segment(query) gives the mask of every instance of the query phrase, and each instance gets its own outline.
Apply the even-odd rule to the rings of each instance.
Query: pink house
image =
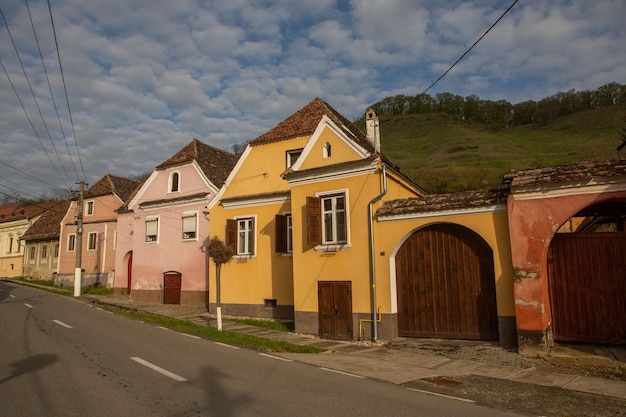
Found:
[[[83,205],[83,227],[81,252],[83,275],[82,286],[97,284],[110,287],[113,282],[116,255],[117,219],[116,210],[125,202],[140,183],[134,180],[107,174],[85,191]],[[73,285],[76,265],[76,250],[78,245],[76,220],[78,200],[74,199],[61,223],[60,238],[60,249],[57,280],[57,284],[68,285]]]
[[[116,268],[114,291],[116,295],[127,295],[137,301],[158,302],[170,304],[204,304],[207,299],[207,259],[204,247],[209,232],[208,221],[204,213],[208,203],[218,191],[237,162],[237,156],[194,140],[156,168],[145,182],[129,199],[126,206],[119,210],[117,221],[118,231]]]

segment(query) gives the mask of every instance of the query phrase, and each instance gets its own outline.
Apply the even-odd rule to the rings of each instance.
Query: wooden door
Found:
[[[182,281],[182,277],[180,273],[174,272],[165,272],[163,279],[164,282],[163,287],[163,304],[180,304],[181,294]]]
[[[403,244],[396,256],[396,269],[398,312],[398,331],[400,336],[411,337],[428,337],[485,340],[498,340],[498,329],[493,252],[489,246],[478,234],[464,227],[451,224],[436,224],[413,233]]]
[[[131,294],[132,282],[132,268],[133,254],[131,250],[128,260],[127,269],[127,294]]]
[[[353,336],[352,329],[352,312],[351,289],[351,282],[333,282],[330,281],[326,282],[318,282],[318,300],[319,322],[319,335],[324,338],[340,340],[351,340]]]
[[[556,234],[551,243],[548,256],[548,265],[550,296],[554,336],[555,340],[607,343],[626,343],[626,234],[622,232],[596,232],[594,233],[564,233]]]

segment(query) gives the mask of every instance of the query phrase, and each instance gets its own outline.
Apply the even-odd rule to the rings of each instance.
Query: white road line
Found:
[[[27,303],[24,303],[25,306],[31,309],[35,308],[31,305]]]
[[[11,299],[12,298],[16,298],[16,296],[12,294],[10,294]]]
[[[226,347],[233,349],[239,349],[239,347],[223,343],[219,342],[214,342],[215,344]]]
[[[158,328],[164,330],[170,330],[168,328],[161,326],[155,326]]]
[[[418,389],[412,388],[407,388],[410,390],[422,393],[440,397],[471,403],[476,403],[476,401],[468,399],[437,393]]]
[[[332,372],[348,376],[361,379],[365,379],[365,377],[363,376],[358,375],[345,372],[331,369],[322,367],[320,369],[324,370],[325,371]]]
[[[185,333],[179,333],[182,335],[186,336],[190,338],[197,339],[202,339],[198,336]]]
[[[151,363],[142,359],[138,357],[131,357],[130,359],[153,370],[179,382],[184,382],[188,380],[184,378],[171,372]]]
[[[53,322],[66,328],[73,328],[73,327],[65,323],[58,320],[52,320]]]
[[[275,359],[288,362],[292,362],[293,361],[289,359],[276,356],[264,353],[259,353],[259,355],[274,359]]]

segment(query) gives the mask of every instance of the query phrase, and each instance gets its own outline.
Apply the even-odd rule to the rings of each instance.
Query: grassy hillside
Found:
[[[458,120],[447,114],[438,113],[398,116],[381,124],[381,151],[392,159],[404,172],[429,192],[436,193],[499,187],[503,172],[515,169],[521,169],[583,161],[610,159],[616,157],[616,148],[621,142],[620,133],[624,127],[624,118],[626,114],[626,105],[618,105],[581,112],[557,119],[545,125],[528,125],[495,130],[481,124]]]

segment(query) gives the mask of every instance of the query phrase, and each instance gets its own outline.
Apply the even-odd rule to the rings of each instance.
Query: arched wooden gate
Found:
[[[403,244],[396,255],[396,268],[398,311],[398,335],[408,337],[428,337],[485,340],[498,340],[498,327],[493,252],[489,246],[478,234],[462,226],[451,224],[436,224],[419,230],[412,234]]]

